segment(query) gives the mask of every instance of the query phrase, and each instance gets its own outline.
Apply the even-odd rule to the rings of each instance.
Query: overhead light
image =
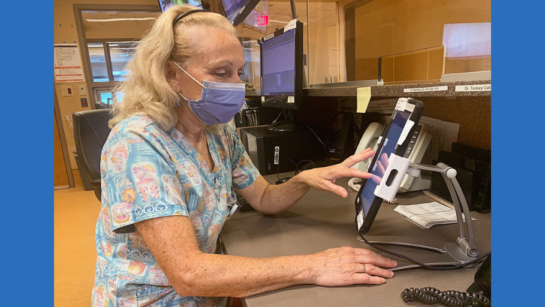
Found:
[[[142,18],[121,18],[103,19],[86,19],[87,22],[107,22],[126,21],[137,21],[154,20],[157,18],[155,17],[144,17]]]
[[[269,22],[282,23],[286,24],[290,22],[289,21],[285,21],[277,20],[269,19]]]

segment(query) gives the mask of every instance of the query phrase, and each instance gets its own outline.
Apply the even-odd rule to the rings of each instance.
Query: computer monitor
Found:
[[[162,12],[174,5],[189,5],[203,9],[202,0],[159,0],[159,4]]]
[[[286,31],[285,28],[279,30],[262,38],[258,41],[261,46],[260,56],[261,62],[261,78],[262,106],[292,110],[298,110],[302,102],[304,79],[303,50],[303,26],[301,22],[297,21],[295,27]]]
[[[221,0],[224,10],[226,18],[235,26],[239,25],[243,21],[245,20],[250,13],[256,6],[261,0]]]

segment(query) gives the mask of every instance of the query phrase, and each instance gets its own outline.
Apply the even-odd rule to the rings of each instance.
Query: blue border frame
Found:
[[[53,112],[53,29],[54,1],[39,1],[30,3],[10,2],[3,3],[4,17],[0,20],[3,31],[3,62],[4,80],[2,103],[2,146],[0,151],[3,168],[2,193],[1,206],[5,209],[0,229],[2,236],[2,248],[3,306],[21,306],[28,305],[53,306],[54,301],[53,290],[54,285],[53,216],[53,128],[51,116]]]
[[[540,111],[544,108],[540,82],[545,68],[541,56],[542,37],[544,4],[540,1],[513,2],[509,1],[495,1],[492,7],[493,25],[493,72],[494,88],[492,101],[493,197],[493,296],[494,306],[529,306],[541,299],[544,272],[539,253],[545,213],[542,193],[545,189],[545,180],[541,177],[545,170],[541,158],[544,138],[542,132],[543,116]],[[3,288],[2,304],[17,306],[31,304],[33,300],[39,300],[39,306],[53,305],[53,163],[53,146],[51,130],[51,119],[53,92],[52,80],[53,48],[53,2],[39,1],[25,7],[16,2],[5,2],[4,11],[8,13],[1,21],[4,31],[4,75],[8,82],[4,89],[2,148],[1,152],[4,172],[2,183],[4,218],[0,228],[3,234],[3,273],[8,289]]]
[[[544,118],[543,77],[545,70],[542,58],[543,42],[543,14],[545,6],[542,1],[493,1],[492,9],[493,77],[492,114],[492,141],[493,179],[492,201],[493,205],[492,222],[492,278],[494,306],[536,306],[536,302],[543,302],[544,269],[541,263],[541,247],[545,213],[543,195],[545,188],[545,169],[542,157],[545,149],[543,131]]]

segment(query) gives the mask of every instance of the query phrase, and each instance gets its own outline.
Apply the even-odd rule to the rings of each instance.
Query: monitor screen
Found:
[[[361,203],[363,207],[363,220],[367,216],[371,206],[376,197],[374,193],[376,188],[380,183],[383,172],[386,170],[388,161],[392,153],[396,152],[396,146],[401,135],[404,127],[411,113],[397,111],[386,137],[383,141],[383,145],[372,168],[371,174],[373,175],[372,178],[367,180],[361,194]]]
[[[293,29],[271,39],[267,40],[262,43],[262,95],[266,96],[273,95],[294,95],[295,91],[295,53],[296,49],[295,34],[295,29]]]
[[[190,5],[196,7],[198,7],[202,9],[202,0],[159,0],[160,7],[163,12],[167,9],[174,5]],[[224,1],[226,0],[221,0]]]
[[[226,18],[232,23],[238,14],[248,1],[246,0],[221,0],[224,10]]]

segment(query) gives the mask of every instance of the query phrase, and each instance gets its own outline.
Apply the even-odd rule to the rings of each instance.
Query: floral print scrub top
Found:
[[[194,227],[200,250],[206,253],[215,253],[218,235],[236,198],[232,188],[241,189],[252,184],[260,174],[250,160],[236,132],[226,125],[219,127],[217,132],[205,132],[215,167],[211,172],[204,160],[176,128],[166,132],[146,116],[139,115],[125,119],[113,128],[102,151],[101,164],[102,190],[102,205],[96,228],[96,238],[97,258],[94,287],[92,296],[93,306],[224,306],[227,298],[199,297],[182,297],[177,294],[141,236],[134,227],[134,223],[153,218],[176,215],[188,216]]]

